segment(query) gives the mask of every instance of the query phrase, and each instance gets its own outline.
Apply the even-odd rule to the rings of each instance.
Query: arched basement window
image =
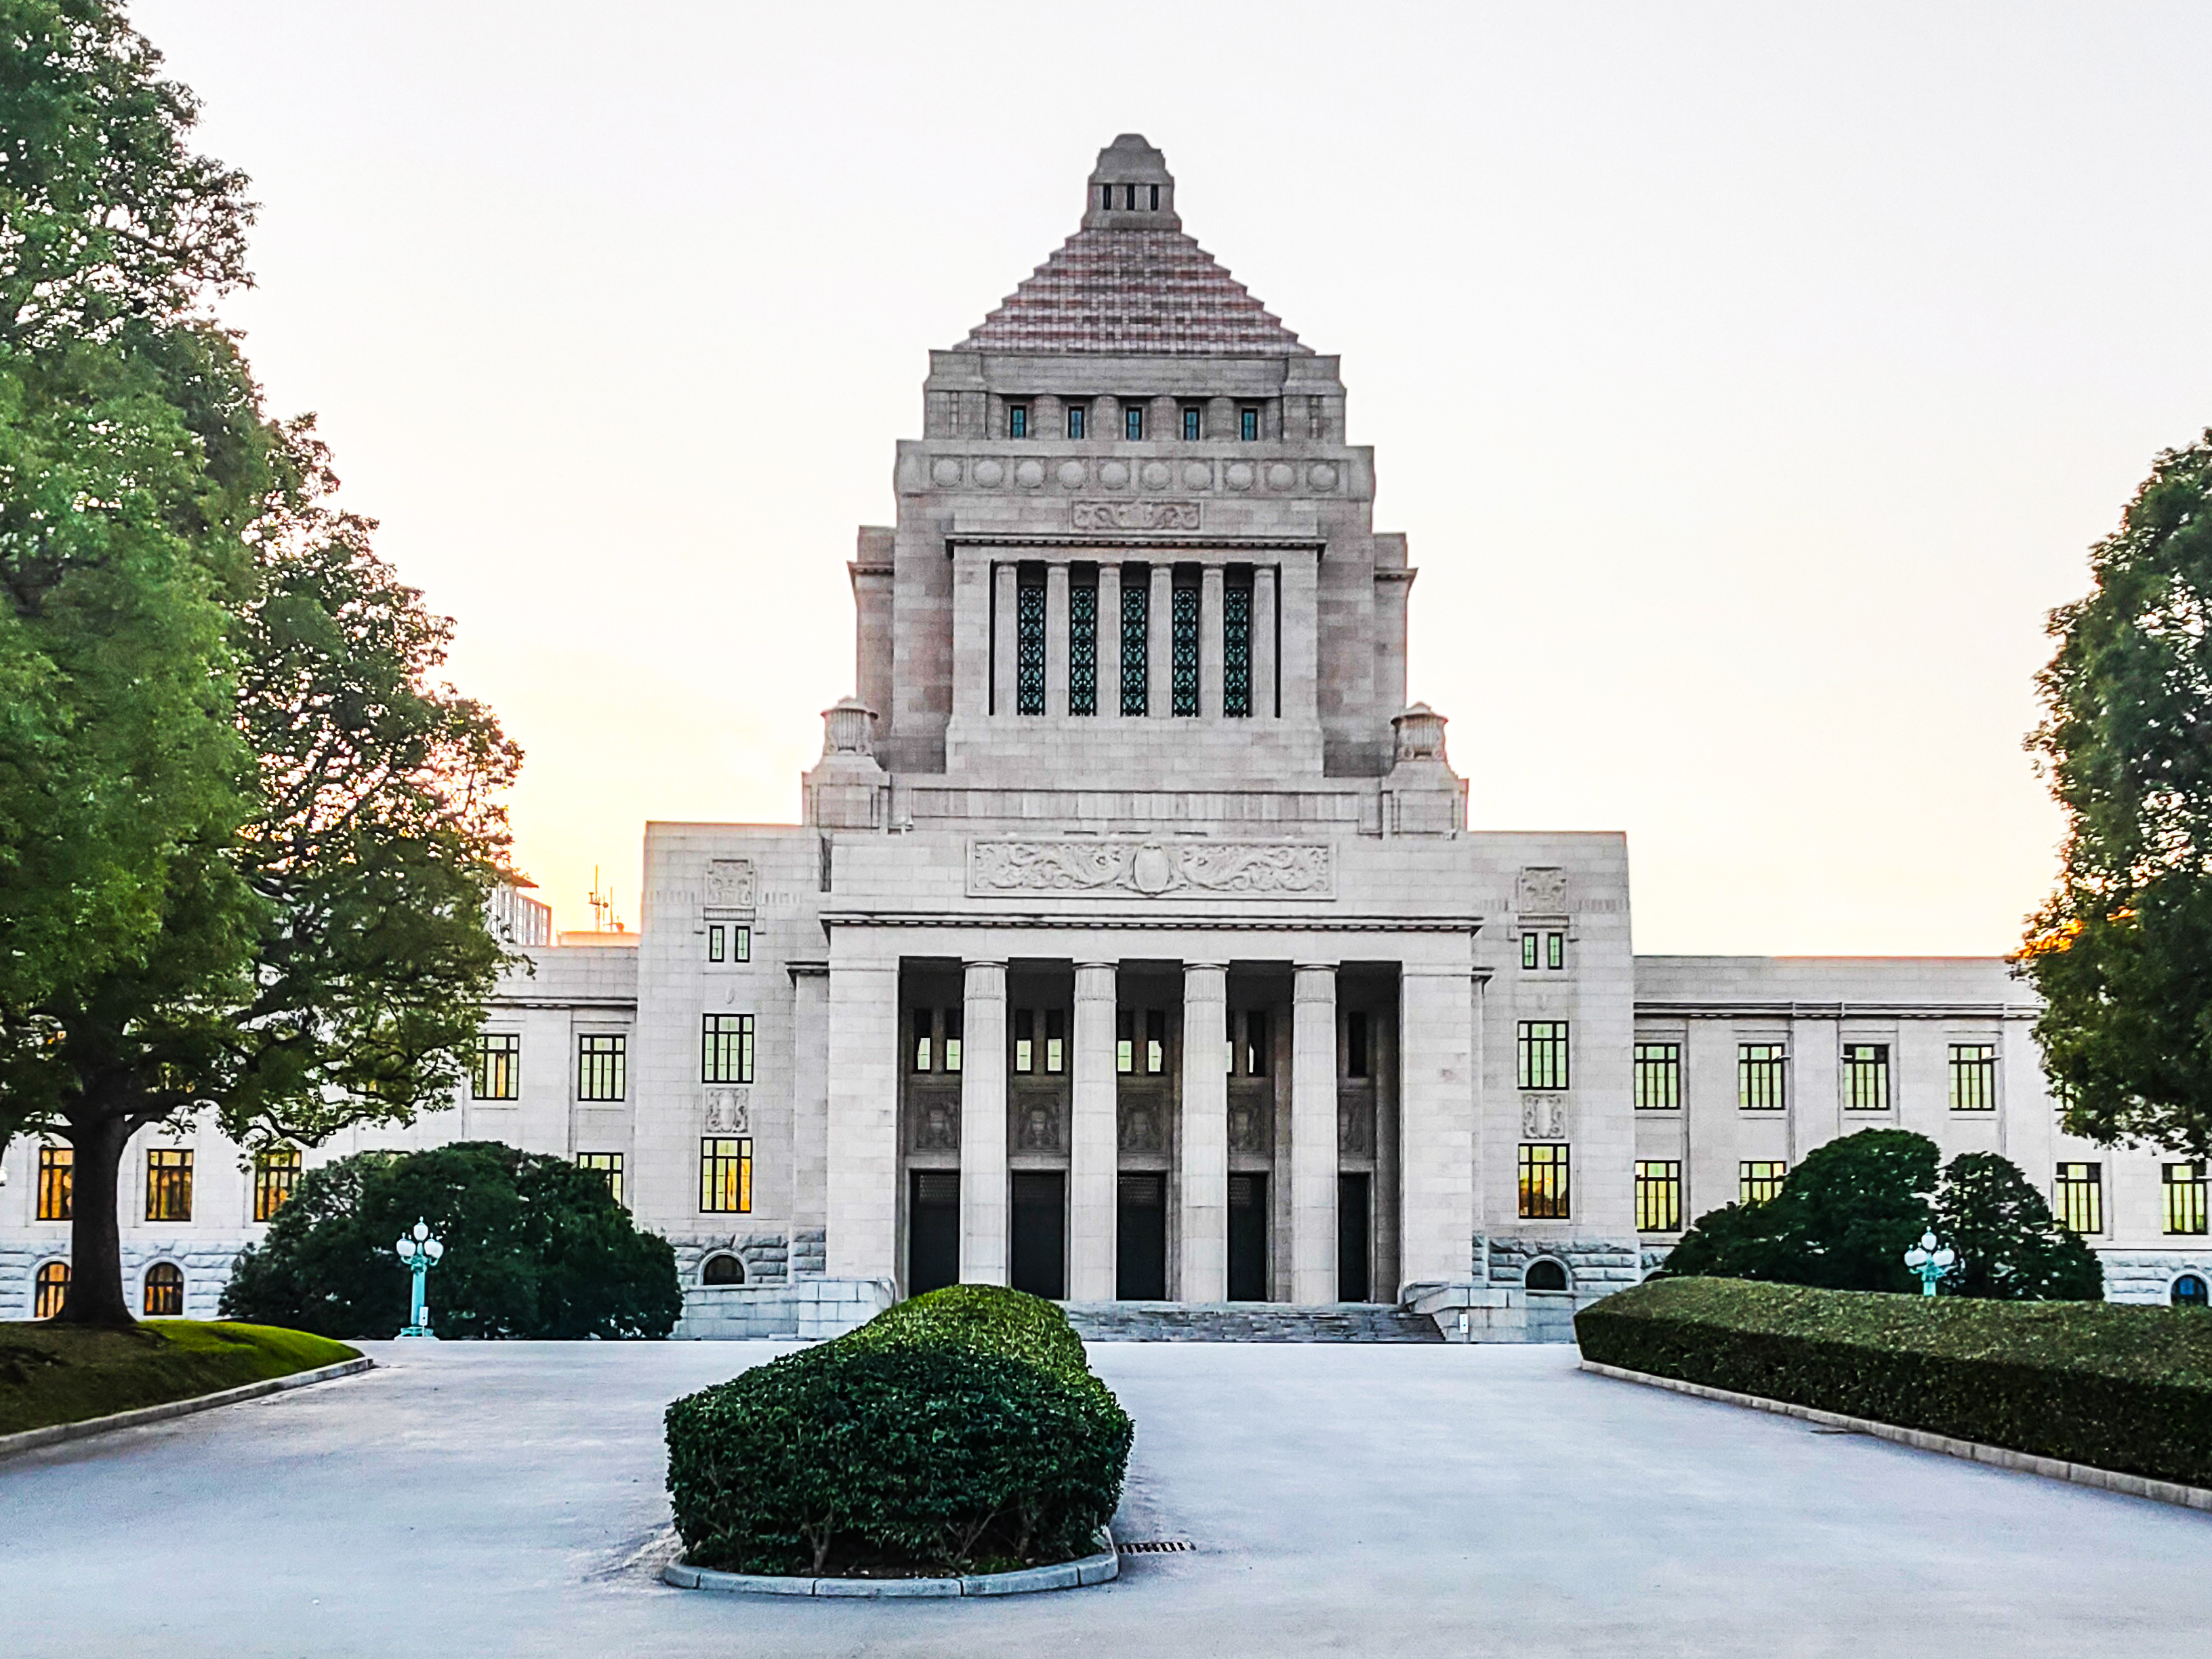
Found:
[[[2173,1306],[2205,1307],[2212,1304],[2212,1289],[2203,1277],[2192,1273],[2184,1273],[2173,1282],[2171,1291],[2171,1300]]]
[[[1567,1275],[1563,1265],[1555,1261],[1546,1259],[1534,1261],[1526,1271],[1524,1277],[1525,1288],[1532,1291],[1564,1291],[1569,1288]]]
[[[148,1271],[143,1282],[143,1311],[148,1316],[179,1316],[183,1311],[185,1279],[181,1270],[174,1262],[155,1262]]]
[[[33,1317],[40,1320],[53,1318],[61,1312],[70,1279],[70,1268],[67,1261],[50,1261],[40,1267],[35,1276]]]
[[[744,1271],[742,1262],[736,1255],[721,1252],[708,1258],[702,1269],[702,1283],[708,1285],[732,1285],[744,1284]]]

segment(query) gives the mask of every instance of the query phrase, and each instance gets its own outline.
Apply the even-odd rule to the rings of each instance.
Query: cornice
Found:
[[[2043,1012],[2039,1005],[1996,1002],[1744,1001],[1717,1002],[1638,999],[1633,1008],[1638,1018],[1673,1018],[1693,1019],[1811,1019],[1832,1021],[1893,1018],[1988,1018],[2007,1020],[2035,1018]]]
[[[969,930],[999,928],[1036,930],[1261,933],[1473,933],[1480,930],[1486,919],[1480,915],[1437,915],[1418,917],[1286,915],[1260,917],[1181,912],[1152,915],[1125,912],[1107,915],[963,911],[823,911],[819,919],[825,932],[838,927],[954,929]]]

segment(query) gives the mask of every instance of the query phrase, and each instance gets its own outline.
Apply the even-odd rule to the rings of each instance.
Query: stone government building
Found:
[[[506,893],[495,919],[537,963],[501,986],[469,1096],[404,1131],[359,1131],[302,1157],[488,1137],[586,1162],[679,1251],[690,1335],[831,1333],[902,1295],[963,1279],[1085,1302],[1403,1302],[1456,1339],[1564,1339],[1572,1307],[1642,1277],[1695,1213],[1771,1189],[1813,1146],[1863,1127],[1895,1126],[2013,1158],[2104,1255],[2110,1294],[2130,1300],[2202,1299],[2212,1271],[2203,1169],[2149,1152],[2116,1154],[2062,1135],[2032,1042],[2033,997],[2001,960],[1635,957],[1621,836],[1472,830],[1440,714],[1407,698],[1407,615],[1415,575],[1404,536],[1375,528],[1373,453],[1349,441],[1339,360],[1313,352],[1185,234],[1161,153],[1127,135],[1101,154],[1078,232],[957,346],[931,354],[921,437],[896,448],[897,524],[858,532],[856,694],[832,708],[799,825],[648,824],[640,932],[553,936],[544,907]],[[300,1159],[254,1166],[204,1127],[142,1136],[125,1163],[125,1266],[147,1310],[212,1313],[231,1257],[283,1200]],[[18,1143],[0,1192],[0,1318],[30,1316],[67,1272],[66,1148]]]

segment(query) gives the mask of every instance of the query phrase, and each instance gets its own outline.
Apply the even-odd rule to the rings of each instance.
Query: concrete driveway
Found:
[[[1139,1425],[1121,1536],[1191,1540],[1192,1553],[1133,1558],[1118,1585],[991,1603],[789,1603],[672,1590],[653,1576],[669,1547],[659,1418],[666,1400],[776,1352],[772,1345],[481,1345],[371,1346],[380,1369],[362,1376],[0,1464],[0,1655],[197,1659],[197,1656],[433,1656],[1127,1655],[1489,1654],[1601,1656],[2196,1656],[2212,1651],[2212,1516],[2020,1476],[1577,1372],[1571,1348],[1095,1345],[1092,1356]]]

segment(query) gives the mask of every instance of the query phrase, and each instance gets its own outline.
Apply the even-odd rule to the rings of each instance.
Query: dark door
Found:
[[[1370,1176],[1365,1173],[1340,1173],[1339,1179],[1338,1211],[1338,1299],[1346,1302],[1363,1303],[1370,1300],[1369,1242],[1370,1235]]]
[[[1060,1172],[1015,1172],[1012,1177],[1011,1282],[1013,1289],[1057,1300],[1066,1295],[1064,1231],[1065,1177]]]
[[[1267,1176],[1261,1174],[1231,1174],[1228,1179],[1228,1297],[1231,1301],[1262,1302],[1267,1300]]]
[[[1164,1300],[1166,1297],[1166,1228],[1165,1176],[1157,1172],[1122,1174],[1117,1179],[1117,1297],[1127,1300]]]
[[[957,1283],[959,1276],[959,1176],[957,1171],[915,1171],[911,1175],[909,1214],[908,1294],[915,1295]]]

